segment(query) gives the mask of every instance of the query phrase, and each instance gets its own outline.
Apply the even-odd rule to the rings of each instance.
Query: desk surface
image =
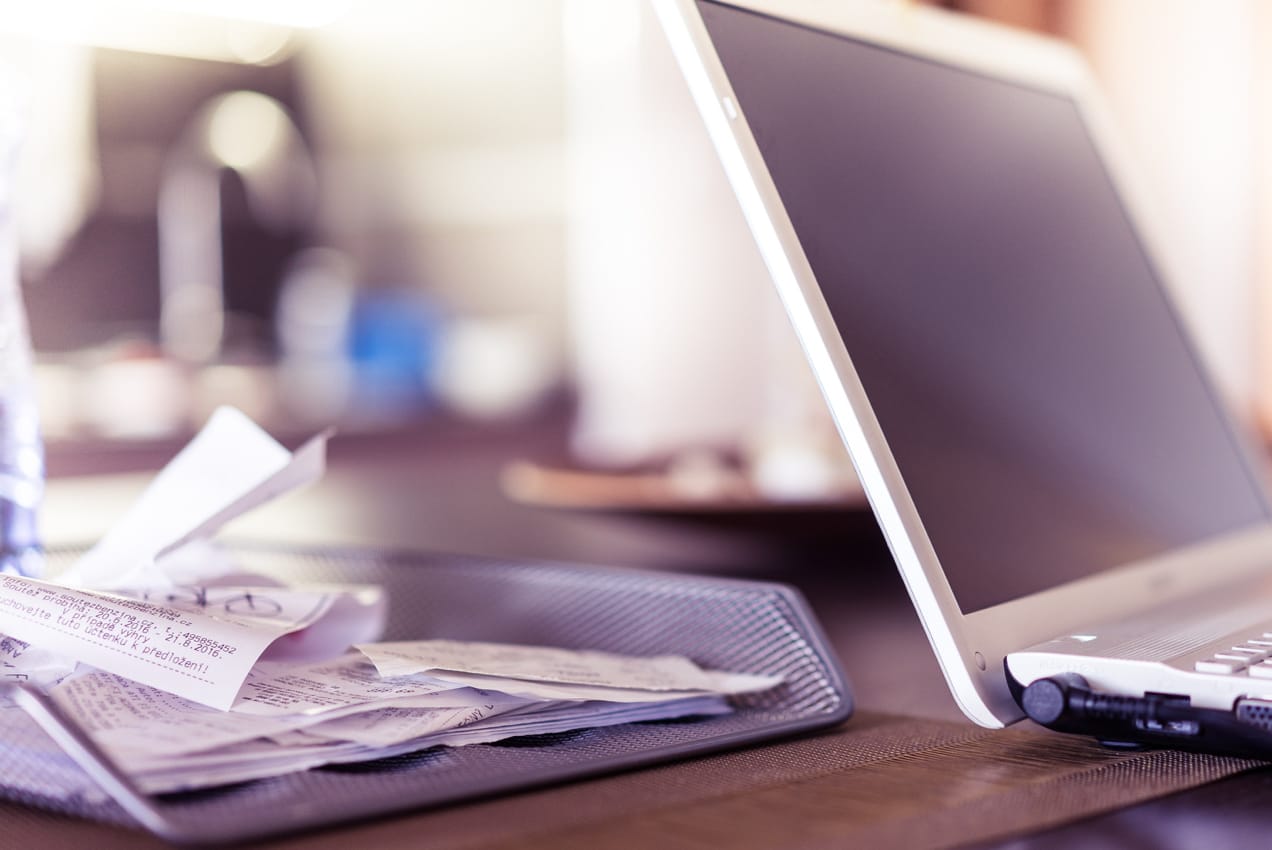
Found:
[[[972,795],[1013,782],[1016,769],[1060,773],[1073,740],[1022,727],[993,734],[970,726],[955,707],[870,516],[859,513],[657,517],[603,513],[547,511],[511,503],[499,492],[498,473],[512,459],[561,457],[565,433],[558,418],[483,429],[438,423],[386,438],[338,437],[331,446],[329,475],[317,486],[245,518],[229,529],[229,536],[306,544],[356,544],[638,566],[785,581],[803,589],[824,624],[852,681],[859,713],[847,728],[856,735],[921,735],[921,730],[966,741],[953,756],[903,758],[870,781],[907,789],[912,800],[957,789]],[[425,828],[439,847],[554,846],[645,846],[673,831],[679,846],[792,847],[836,844],[869,819],[864,808],[854,813],[865,775],[840,767],[840,732],[767,746],[738,761],[721,756],[424,815],[411,815],[284,841],[271,846],[318,848],[350,843],[380,847],[416,846]],[[1265,812],[1272,771],[1256,770],[1195,789],[1009,841],[1011,848],[1092,845],[1198,846],[1261,836],[1272,820]],[[50,544],[95,540],[143,486],[149,474],[117,472],[56,477],[50,484],[44,525]],[[134,846],[134,837],[88,824],[10,807],[0,809],[7,835],[23,834],[23,846],[80,847],[89,839],[98,848]],[[948,845],[984,838],[972,823],[955,823],[917,843]],[[1018,740],[1027,752],[1010,767],[977,748]],[[77,454],[75,472],[119,468],[118,456]],[[750,782],[730,775],[741,769],[751,774],[777,771]],[[529,815],[546,810],[566,813],[546,823]],[[157,467],[161,453],[131,456]],[[1039,745],[1057,760],[1038,759]]]

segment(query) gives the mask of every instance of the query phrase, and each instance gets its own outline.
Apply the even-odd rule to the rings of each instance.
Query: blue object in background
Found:
[[[436,366],[443,321],[440,311],[418,292],[400,289],[365,290],[355,302],[348,337],[349,357],[355,371],[354,402],[361,415],[395,414],[428,408],[433,400],[432,379]]]

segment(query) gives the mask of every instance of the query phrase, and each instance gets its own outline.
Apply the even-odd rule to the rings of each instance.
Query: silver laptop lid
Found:
[[[1075,102],[1057,94],[712,2],[702,2],[701,14],[928,534],[964,612],[974,611],[1108,568],[1148,557],[1268,519],[1266,503],[1091,139]]]

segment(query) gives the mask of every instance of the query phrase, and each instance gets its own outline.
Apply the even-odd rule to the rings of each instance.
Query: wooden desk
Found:
[[[273,842],[270,847],[645,847],[812,847],[845,845],[947,846],[986,838],[975,816],[1001,817],[990,807],[1016,803],[1038,807],[1038,795],[1057,794],[1054,822],[1064,818],[1062,788],[1050,782],[1069,766],[1105,759],[1084,741],[1021,726],[1002,732],[979,730],[963,719],[953,703],[883,544],[867,515],[661,517],[545,511],[510,503],[498,491],[498,473],[510,459],[560,456],[565,439],[559,418],[483,430],[440,423],[390,437],[337,439],[332,446],[330,470],[322,484],[239,521],[230,536],[307,544],[331,543],[438,549],[493,555],[616,564],[780,580],[800,586],[817,610],[852,680],[859,713],[846,727],[826,734],[693,761]],[[1013,848],[1081,844],[1180,846],[1227,844],[1261,834],[1272,818],[1264,813],[1272,772],[1260,771],[1006,843]],[[94,540],[145,484],[148,473],[61,477],[51,482],[46,521],[50,543]],[[163,845],[144,836],[11,807],[0,807],[2,846],[130,848]],[[954,744],[920,754],[872,761],[861,754],[863,745],[880,750],[928,735]],[[944,821],[921,822],[912,815],[956,797],[967,804]],[[79,470],[119,468],[117,457],[80,455]],[[1118,767],[1108,755],[1110,769],[1125,769],[1128,787],[1138,783],[1134,765]]]

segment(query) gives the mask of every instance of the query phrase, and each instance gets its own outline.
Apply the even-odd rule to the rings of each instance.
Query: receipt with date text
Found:
[[[101,669],[216,708],[228,709],[254,664],[270,644],[284,634],[309,627],[330,610],[339,591],[318,592],[277,587],[234,587],[178,588],[151,599],[75,589],[40,580],[8,575],[0,576],[0,632],[39,647],[61,653]]]
[[[239,411],[223,407],[157,477],[111,532],[55,582],[0,574],[0,634],[7,640],[2,678],[12,681],[56,681],[78,661],[214,708],[228,709],[256,661],[283,635],[290,636],[274,648],[293,658],[337,654],[356,641],[376,639],[383,627],[385,601],[380,588],[362,585],[283,586],[266,576],[245,576],[221,562],[208,541],[224,523],[277,496],[318,479],[325,467],[325,433],[290,453]]]

